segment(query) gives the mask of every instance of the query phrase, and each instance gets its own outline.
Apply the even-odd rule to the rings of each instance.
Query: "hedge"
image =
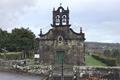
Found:
[[[100,61],[108,66],[116,66],[116,59],[112,58],[102,57],[94,54],[93,56],[92,54],[92,57]]]

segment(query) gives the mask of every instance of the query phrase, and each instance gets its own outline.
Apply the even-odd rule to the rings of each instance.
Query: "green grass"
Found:
[[[94,59],[91,55],[87,55],[86,54],[85,59],[86,66],[105,66],[107,65],[103,63],[98,60]]]
[[[3,59],[12,60],[21,59],[21,55],[20,52],[9,52],[5,53],[0,53],[0,58]]]
[[[8,52],[6,53],[5,54],[18,54],[22,52]],[[1,55],[5,55],[4,54],[5,53],[1,53],[0,53]]]

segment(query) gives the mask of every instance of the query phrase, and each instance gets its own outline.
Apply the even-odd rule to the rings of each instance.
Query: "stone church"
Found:
[[[53,64],[51,65],[57,64],[61,64],[63,61],[63,64],[74,65],[84,65],[85,63],[85,35],[82,31],[82,28],[77,28],[81,30],[80,31],[79,33],[74,32],[70,27],[71,25],[69,23],[69,10],[67,7],[66,11],[61,5],[59,8],[58,6],[58,9],[53,8],[53,12],[52,10],[53,16],[53,23],[51,25],[51,29],[45,34],[42,33],[42,30],[40,30],[40,32],[39,36],[40,36],[39,42],[39,46],[40,62],[42,63]]]

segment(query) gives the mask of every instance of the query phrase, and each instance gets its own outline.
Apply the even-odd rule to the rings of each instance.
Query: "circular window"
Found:
[[[60,36],[59,41],[62,41],[62,38]]]
[[[63,41],[63,37],[62,36],[58,36],[58,40],[59,42]]]

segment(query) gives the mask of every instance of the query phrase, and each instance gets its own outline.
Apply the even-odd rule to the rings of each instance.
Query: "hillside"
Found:
[[[117,49],[115,48],[120,49],[120,43],[109,43],[95,42],[86,42],[86,50],[89,52],[93,52],[97,51],[98,52],[102,52],[107,49]]]

